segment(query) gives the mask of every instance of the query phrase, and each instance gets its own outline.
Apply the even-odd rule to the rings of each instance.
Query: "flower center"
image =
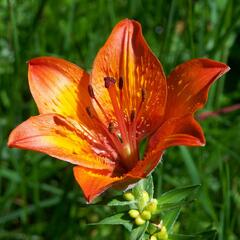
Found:
[[[104,85],[108,92],[116,119],[116,122],[109,119],[109,118],[103,107],[95,96],[94,91],[91,85],[88,86],[88,92],[90,97],[95,101],[96,105],[100,110],[104,117],[108,123],[108,127],[100,120],[98,116],[95,116],[89,107],[85,108],[90,118],[94,120],[104,131],[108,137],[111,144],[116,150],[119,156],[121,165],[127,170],[131,169],[136,163],[139,159],[139,153],[137,143],[137,121],[139,117],[139,113],[141,109],[146,97],[146,93],[144,89],[141,90],[142,94],[141,101],[139,105],[137,110],[132,110],[129,117],[124,113],[123,108],[124,95],[123,93],[124,81],[121,76],[118,81],[118,85],[119,93],[117,92],[116,79],[108,76],[104,78]]]

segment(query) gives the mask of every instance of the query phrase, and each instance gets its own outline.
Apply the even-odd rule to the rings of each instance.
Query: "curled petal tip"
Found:
[[[224,72],[225,73],[231,70],[231,69],[227,64]]]
[[[123,24],[121,25],[126,24],[132,24],[130,23],[135,22],[137,21],[127,18],[123,19],[117,24]]]
[[[13,130],[12,131],[9,136],[8,140],[7,145],[9,148],[17,147],[17,142],[18,142],[16,134],[16,130],[15,129]]]
[[[203,141],[199,141],[199,146],[204,147],[206,144],[206,142],[205,137]]]
[[[8,140],[7,145],[9,148],[15,147],[14,146],[13,141],[11,137],[11,134]]]
[[[226,64],[224,63],[218,62],[220,65],[220,67],[222,70],[220,73],[221,76],[229,71],[230,71],[231,68]]]
[[[212,65],[221,69],[220,73],[220,77],[221,76],[226,73],[231,69],[227,64],[220,62],[208,59],[209,62],[212,62]]]
[[[44,65],[47,64],[49,60],[55,61],[53,60],[57,61],[58,59],[53,57],[45,56],[47,57],[43,56],[41,57],[39,57],[33,58],[27,61],[28,66],[39,65],[39,64],[43,65],[42,64]]]
[[[196,146],[199,146],[204,147],[206,144],[206,140],[203,132],[199,135],[201,136],[199,136],[195,139],[198,139],[198,143],[197,141]]]
[[[134,27],[136,27],[140,29],[141,29],[141,26],[139,22],[135,20],[126,18],[126,19],[121,20],[116,26],[118,28],[124,27],[125,29],[125,27],[128,28],[128,31],[134,31]]]
[[[29,59],[26,63],[28,64],[28,66],[34,65],[35,62],[36,64],[36,62],[40,57],[36,58]]]
[[[218,76],[219,78],[229,71],[230,71],[231,68],[227,65],[223,63],[222,62],[223,67],[222,65],[222,70],[220,71]]]
[[[46,65],[50,64],[51,65],[58,64],[59,62],[61,63],[65,63],[67,64],[68,62],[66,60],[59,58],[51,56],[43,56],[39,57],[36,57],[29,60],[27,62],[29,66],[34,65]]]

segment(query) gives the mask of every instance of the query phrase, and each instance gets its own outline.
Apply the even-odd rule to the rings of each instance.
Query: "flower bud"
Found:
[[[141,210],[145,207],[149,200],[149,194],[145,191],[143,189],[139,195],[138,199],[138,203],[139,207]]]
[[[153,234],[150,238],[150,240],[157,240],[157,237],[154,235]]]
[[[157,209],[157,205],[158,203],[156,199],[152,199],[147,205],[145,208],[145,210],[150,211],[150,213],[155,213]]]
[[[167,233],[167,230],[165,226],[162,226],[161,231],[161,232],[166,233]]]
[[[146,210],[145,210],[141,213],[141,217],[145,220],[150,220],[151,218],[151,212]]]
[[[156,234],[158,239],[161,240],[168,240],[168,234],[165,226],[164,225],[161,229],[161,231]]]
[[[140,216],[136,218],[135,217],[135,221],[136,225],[143,225],[145,222],[144,218],[143,220]]]
[[[124,199],[128,201],[133,201],[135,199],[134,195],[130,192],[125,192],[123,196]]]
[[[158,200],[156,198],[152,198],[154,199],[151,199],[151,202],[155,203],[157,205],[158,204]]]
[[[139,217],[140,215],[139,211],[137,210],[132,209],[132,211],[131,209],[128,213],[130,217],[135,218]]]
[[[149,196],[148,192],[144,191],[142,191],[141,196],[142,199],[146,204],[149,200]]]

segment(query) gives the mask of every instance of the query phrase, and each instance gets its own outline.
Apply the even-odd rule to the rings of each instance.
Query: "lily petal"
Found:
[[[143,160],[139,160],[135,166],[131,171],[127,173],[127,176],[131,178],[143,178],[147,176],[151,173],[161,160],[162,159],[163,151],[164,150],[152,149],[150,151],[150,147],[148,152],[147,150],[147,152],[146,155]]]
[[[88,137],[91,138],[91,132],[87,137],[86,132],[82,133],[77,128],[64,118],[59,115],[53,114],[45,114],[32,117],[27,120],[21,124],[11,132],[8,142],[8,146],[37,151],[45,153],[53,157],[76,164],[78,165],[95,169],[106,169],[111,172],[113,169],[115,164],[107,158],[101,157],[94,152],[93,147],[89,143]]]
[[[124,177],[112,177],[105,174],[105,175],[100,171],[95,171],[81,167],[77,166],[78,167],[74,167],[74,175],[76,180],[80,186],[84,194],[86,200],[90,203],[98,196],[112,186],[112,185],[122,181]]]
[[[178,117],[183,116],[187,114],[193,114],[197,109],[202,108],[207,100],[209,87],[215,80],[219,78],[230,69],[226,64],[208,59],[193,59],[182,64],[176,67],[171,73],[167,80],[168,87],[167,104],[165,115],[165,119],[173,117]]]
[[[132,112],[139,113],[137,127],[139,134],[144,134],[146,135],[154,131],[157,126],[156,121],[160,119],[164,114],[167,90],[166,87],[166,79],[161,64],[149,48],[142,34],[141,25],[136,21],[125,19],[116,25],[104,46],[100,49],[94,62],[91,81],[96,97],[107,113],[110,119],[115,119],[116,114],[114,111],[112,102],[107,89],[104,85],[104,77],[113,77],[116,81],[115,88],[117,101],[124,113],[126,118],[130,121]],[[106,121],[101,111],[99,109],[98,113],[102,120]],[[95,109],[98,109],[97,104]],[[122,91],[120,90],[122,86]]]
[[[89,83],[89,75],[83,70],[76,65],[62,59],[53,57],[41,57],[30,60],[28,63],[29,69],[28,74],[30,89],[39,110],[40,114],[52,113],[56,113],[66,117],[70,117],[79,121],[87,123],[89,119],[86,112],[86,107],[90,105],[90,98],[87,91],[87,87]]]
[[[181,117],[177,118],[173,118],[166,120],[153,136],[150,138],[148,146],[149,151],[162,151],[167,148],[171,146],[183,145],[188,146],[201,146],[205,145],[205,140],[203,132],[200,126],[197,122],[191,115]]]
[[[145,177],[151,173],[161,160],[165,149],[171,146],[181,145],[190,146],[202,146],[205,144],[205,140],[204,135],[200,126],[193,118],[190,114],[189,116],[185,116],[180,118],[173,118],[166,121],[157,131],[150,139],[148,145],[147,149],[146,154],[143,160],[138,161],[135,167],[131,171],[127,173],[127,176],[131,178],[137,178],[137,177],[141,178]]]
[[[117,176],[113,177],[102,170],[90,169],[78,166],[77,166],[73,168],[74,174],[74,176],[76,180],[80,186],[83,192],[84,196],[88,203],[90,203],[97,197],[102,193],[111,187],[120,190],[124,189],[130,185],[143,178],[143,176],[141,177],[130,174],[126,174],[122,176]]]

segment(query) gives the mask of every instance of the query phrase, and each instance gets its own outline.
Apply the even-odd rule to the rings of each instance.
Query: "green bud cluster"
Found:
[[[140,194],[139,199],[138,197],[138,202],[139,206],[145,206],[149,201],[149,195],[146,191],[142,191]]]
[[[168,235],[167,230],[165,226],[162,226],[160,231],[156,233],[153,234],[150,238],[150,240],[168,240]]]
[[[140,216],[136,218],[135,219],[135,224],[139,226],[144,224],[146,221]]]
[[[150,240],[157,240],[157,237],[154,235],[153,234],[150,238]]]
[[[141,217],[145,220],[150,220],[151,218],[151,212],[146,210],[143,210],[141,214]]]
[[[141,215],[139,211],[135,209],[130,209],[128,213],[131,218],[135,219],[136,226],[137,225],[141,225],[145,223],[145,219],[143,219],[142,214]]]
[[[130,217],[134,219],[136,225],[141,225],[150,220],[152,216],[156,211],[158,202],[157,199],[150,199],[149,195],[146,191],[142,191],[138,197],[138,198],[135,197],[132,192],[125,192],[123,196],[125,200],[130,201],[136,200],[137,205],[133,208],[138,208],[136,209],[130,209],[128,213]]]
[[[154,214],[155,213],[157,209],[157,205],[158,203],[157,199],[151,199],[145,207],[144,209],[151,212],[151,214]]]
[[[128,212],[130,217],[135,218],[139,217],[140,215],[139,211],[134,209],[130,209],[132,210],[128,210],[130,211]]]
[[[125,192],[123,196],[124,199],[128,201],[132,201],[136,199],[135,198],[134,195],[130,192]]]

